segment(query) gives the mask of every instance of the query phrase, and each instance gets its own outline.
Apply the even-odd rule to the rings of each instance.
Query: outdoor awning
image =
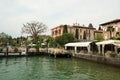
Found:
[[[91,42],[77,42],[73,43],[69,43],[65,44],[65,46],[70,47],[88,47],[89,46]]]
[[[112,44],[118,46],[120,46],[120,40],[107,40],[105,41],[98,42],[95,44],[100,45]]]

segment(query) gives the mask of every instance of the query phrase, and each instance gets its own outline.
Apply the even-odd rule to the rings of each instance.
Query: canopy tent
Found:
[[[74,43],[69,43],[65,44],[65,49],[67,49],[67,47],[74,47],[74,50],[73,57],[75,53],[76,55],[77,53],[77,47],[86,47],[89,54],[90,50],[90,43],[93,43],[91,42],[76,42]]]
[[[98,45],[103,45],[112,44],[120,47],[120,40],[108,40],[99,42],[95,43]]]
[[[91,43],[93,42],[76,42],[74,43],[68,43],[64,45],[67,47],[88,47],[90,44]]]
[[[120,48],[120,40],[106,40],[104,41],[98,42],[95,44],[99,47],[98,48],[99,53],[103,53],[101,54],[105,55],[105,45],[109,45],[110,44],[115,45],[114,48],[116,53],[117,53],[117,49]],[[101,44],[102,47],[100,47]]]

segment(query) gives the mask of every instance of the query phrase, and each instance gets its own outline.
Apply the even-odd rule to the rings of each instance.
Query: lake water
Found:
[[[35,57],[26,57],[8,58],[0,58],[0,80],[120,80],[120,68],[116,68],[105,65],[95,63],[79,59],[71,58],[56,58],[56,59],[51,57],[43,56]]]

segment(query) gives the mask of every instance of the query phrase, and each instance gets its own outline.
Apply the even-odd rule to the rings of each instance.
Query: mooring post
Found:
[[[8,56],[8,47],[6,47],[6,56]]]
[[[20,57],[21,56],[21,52],[19,52]]]
[[[56,58],[56,54],[54,54],[54,58]]]
[[[28,56],[28,48],[26,46],[26,53]]]
[[[102,55],[105,56],[104,49],[105,45],[102,45]]]

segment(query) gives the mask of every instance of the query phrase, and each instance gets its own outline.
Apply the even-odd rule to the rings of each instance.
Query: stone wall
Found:
[[[87,60],[92,61],[99,63],[111,65],[115,66],[120,67],[120,58],[106,58],[102,56],[96,55],[90,55],[86,54],[88,55],[84,54],[76,54],[73,56],[78,58]]]

